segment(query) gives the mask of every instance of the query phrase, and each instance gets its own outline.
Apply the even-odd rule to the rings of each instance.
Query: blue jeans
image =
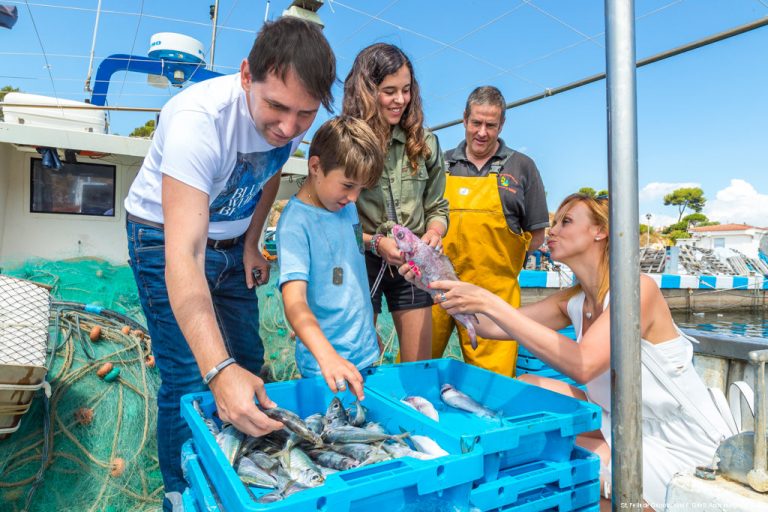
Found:
[[[187,485],[184,479],[180,463],[181,445],[191,437],[191,432],[180,414],[180,399],[183,395],[205,389],[196,361],[176,321],[170,306],[165,280],[164,234],[162,229],[128,221],[126,226],[130,261],[152,341],[152,347],[161,379],[157,400],[158,405],[157,432],[158,458],[166,493],[183,492]],[[243,261],[243,241],[226,250],[206,248],[205,273],[212,298],[213,308],[229,354],[234,357],[239,365],[258,375],[263,363],[263,345],[258,333],[259,329],[258,302],[255,290],[248,290],[245,280]]]

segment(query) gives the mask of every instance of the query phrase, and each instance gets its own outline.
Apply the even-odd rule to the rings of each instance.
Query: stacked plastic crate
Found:
[[[530,374],[560,380],[574,386],[584,389],[584,386],[578,383],[549,366],[543,361],[539,359],[522,345],[518,345],[518,356],[516,368],[516,375]],[[568,327],[559,331],[563,335],[575,340],[575,333],[572,327]]]
[[[185,503],[200,510],[253,511],[278,511],[320,510],[346,512],[375,510],[382,511],[424,508],[443,510],[517,511],[572,510],[598,511],[599,507],[599,459],[574,445],[575,435],[599,428],[600,415],[597,407],[452,360],[440,360],[377,367],[366,371],[366,398],[364,402],[369,420],[379,422],[390,433],[408,432],[429,437],[450,454],[433,460],[418,460],[406,457],[329,475],[322,486],[296,493],[275,503],[259,503],[257,498],[270,491],[246,487],[240,481],[192,404],[196,399],[206,417],[212,415],[215,405],[209,393],[189,395],[182,402],[182,413],[192,428],[193,438],[185,447],[183,463],[190,486],[185,495]],[[273,400],[303,417],[324,411],[333,396],[320,378],[269,384],[266,391]],[[493,418],[484,418],[446,405],[439,397],[442,384],[450,384],[499,413]],[[436,407],[440,416],[438,422],[400,403],[401,398],[414,395],[425,397]],[[349,406],[355,397],[347,393],[338,396]]]

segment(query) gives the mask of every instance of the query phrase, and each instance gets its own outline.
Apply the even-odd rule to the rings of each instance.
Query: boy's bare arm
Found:
[[[346,381],[355,395],[362,401],[364,397],[362,377],[354,365],[339,355],[324,334],[315,316],[308,305],[306,297],[307,281],[295,280],[283,283],[282,292],[286,318],[299,339],[309,350],[317,361],[328,386],[334,392],[342,391],[339,384]]]

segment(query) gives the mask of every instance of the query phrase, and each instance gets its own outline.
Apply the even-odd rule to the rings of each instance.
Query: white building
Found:
[[[763,237],[768,237],[768,228],[763,228],[741,224],[723,224],[691,228],[692,237],[687,244],[703,249],[734,249],[752,258],[757,258],[760,242]]]

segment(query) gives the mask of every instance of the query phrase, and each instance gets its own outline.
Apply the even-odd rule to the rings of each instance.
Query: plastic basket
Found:
[[[599,512],[600,488],[599,479],[567,489],[561,489],[553,485],[546,485],[521,495],[518,502],[499,508],[485,509],[481,512],[497,511],[502,512],[540,512],[544,511],[563,512],[569,511],[584,512]]]
[[[46,384],[44,379],[47,373],[46,362],[50,308],[50,295],[47,290],[32,282],[0,275],[0,441],[18,429],[22,415],[26,413],[30,406],[35,392]]]
[[[560,462],[543,461],[529,463],[500,471],[497,479],[480,485],[471,492],[470,499],[470,505],[481,510],[488,510],[517,503],[527,493],[548,485],[551,489],[572,490],[575,486],[593,481],[599,480],[600,461],[598,456],[580,447],[575,447],[570,461]]]
[[[473,481],[483,478],[483,452],[463,454],[460,437],[446,432],[433,422],[415,411],[401,407],[367,389],[365,402],[368,420],[379,422],[388,431],[394,433],[405,431],[430,437],[452,455],[430,460],[418,460],[407,457],[328,475],[322,486],[293,494],[281,501],[266,504],[258,503],[254,499],[270,491],[255,488],[249,489],[241,482],[216,443],[214,438],[193,406],[193,401],[197,400],[204,414],[210,418],[216,408],[210,392],[190,394],[182,398],[181,411],[192,431],[195,449],[200,462],[225,510],[266,511],[295,511],[322,510],[335,512],[381,510],[394,510],[423,501],[437,500],[457,504],[467,504]],[[333,396],[322,379],[314,378],[268,384],[265,389],[272,400],[302,417],[325,411]],[[352,404],[354,398],[349,392],[339,395],[346,407]]]
[[[440,416],[439,423],[424,416],[428,422],[447,434],[460,437],[462,452],[469,453],[479,449],[484,453],[484,481],[495,480],[500,469],[539,460],[566,461],[570,458],[576,435],[599,428],[601,420],[601,411],[598,406],[537,387],[451,359],[434,360],[376,367],[365,370],[366,387],[375,393],[387,398],[412,415],[422,415],[399,402],[404,396],[421,395],[435,406]],[[446,405],[440,398],[440,386],[449,383],[499,414],[498,418],[483,418]]]

